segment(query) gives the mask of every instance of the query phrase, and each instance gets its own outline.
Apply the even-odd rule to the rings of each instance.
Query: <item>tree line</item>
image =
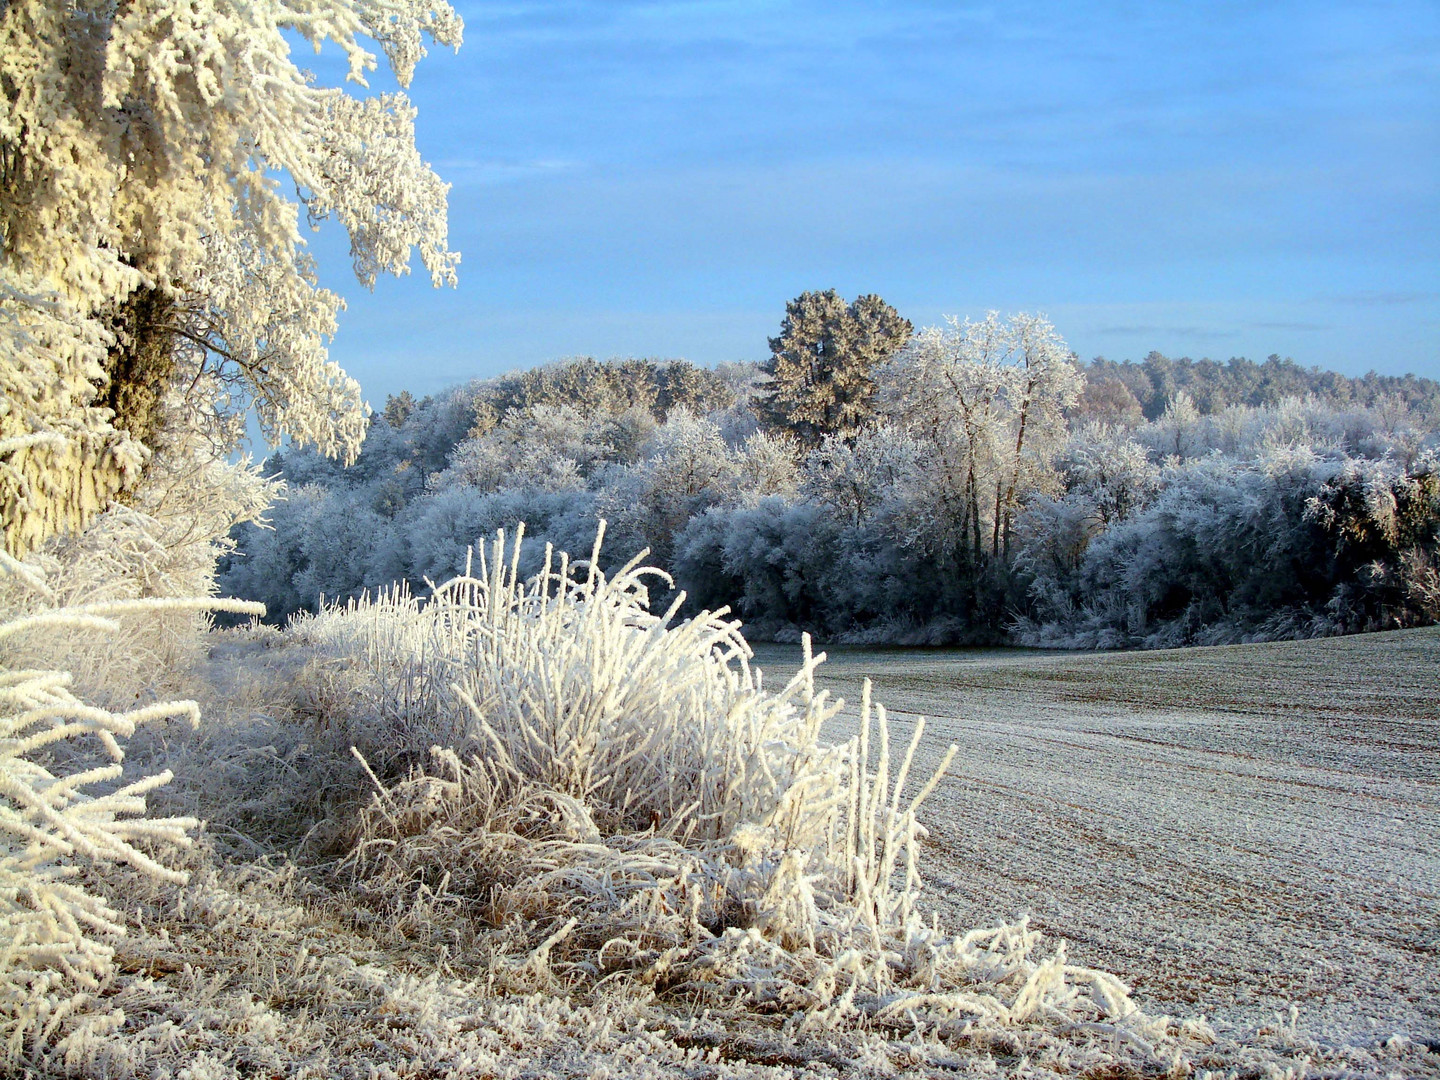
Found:
[[[569,360],[466,385],[420,401],[402,392],[374,417],[360,459],[349,467],[309,450],[288,449],[269,460],[290,493],[272,512],[272,528],[240,525],[220,579],[225,590],[267,603],[274,618],[404,579],[420,590],[462,569],[468,546],[524,520],[537,568],[545,543],[583,553],[603,517],[616,563],[646,547],[695,610],[727,605],[741,613],[752,636],[882,642],[1017,642],[1061,646],[1148,646],[1341,632],[1432,622],[1440,612],[1436,455],[1440,385],[1411,376],[1350,378],[1279,359],[1080,361],[1043,317],[991,314],[918,330],[876,295],[848,301],[830,291],[807,293],[789,302],[767,361],[701,368],[680,360]]]

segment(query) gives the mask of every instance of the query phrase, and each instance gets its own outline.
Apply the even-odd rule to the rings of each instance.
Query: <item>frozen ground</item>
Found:
[[[1434,677],[1440,631],[1234,648],[1103,655],[843,650],[821,669],[830,688],[853,700],[869,674],[900,741],[920,713],[933,717],[926,753],[933,761],[952,740],[963,749],[950,777],[920,810],[933,832],[921,865],[946,930],[958,934],[1028,914],[1046,937],[1010,978],[1010,944],[974,968],[915,969],[922,984],[1017,1003],[1015,1016],[985,1011],[982,997],[905,999],[919,1010],[832,1013],[803,1003],[836,998],[817,953],[729,925],[713,949],[679,850],[647,829],[597,840],[551,802],[511,803],[431,777],[377,796],[348,749],[381,716],[353,655],[330,652],[306,629],[220,636],[193,685],[207,712],[198,731],[181,722],[132,741],[130,764],[141,774],[173,766],[177,780],[156,795],[160,810],[210,819],[201,843],[182,856],[192,880],[182,887],[119,871],[86,879],[125,916],[112,978],[77,1010],[53,1056],[34,1059],[35,1075],[134,1077],[621,1077],[633,1080],[941,1076],[1103,1080],[1440,1080],[1440,696]],[[1059,938],[1070,942],[1069,962],[1114,972],[1133,985],[1145,1015],[1090,1011],[1065,991],[1092,985],[1071,967],[1050,1007],[1019,1006]],[[885,956],[886,987],[905,976],[909,956],[853,936],[829,969],[865,976],[864,955]],[[797,657],[796,650],[767,647],[759,659],[778,681]],[[612,666],[574,667],[580,693]],[[606,950],[638,940],[609,975]]]
[[[1440,1041],[1440,631],[1433,629],[1311,641],[1121,654],[831,649],[822,685],[857,704],[865,676],[907,739],[916,715],[929,717],[926,743],[932,759],[952,741],[962,748],[950,775],[926,806],[931,838],[925,861],[931,897],[950,926],[982,925],[1027,911],[1037,927],[1070,940],[1074,960],[1111,970],[1130,982],[1147,1011],[1207,1016],[1220,1032],[1238,1036],[1298,1015],[1298,1030],[1327,1043],[1373,1044],[1394,1034]],[[787,677],[799,653],[795,647],[764,645],[755,661],[771,676]]]

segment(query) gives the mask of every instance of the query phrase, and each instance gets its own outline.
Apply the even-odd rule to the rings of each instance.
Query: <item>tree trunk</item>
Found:
[[[1003,480],[997,478],[996,484],[995,507],[992,534],[992,545],[991,552],[992,556],[999,556],[1000,544],[1003,498],[1002,494]]]
[[[1033,378],[1027,384],[1022,406],[1020,411],[1013,469],[1009,488],[1005,495],[1003,536],[1004,548],[1003,555],[1004,559],[1008,564],[1009,556],[1012,510],[1022,464],[1022,457],[1028,419],[1028,413],[1036,383]],[[997,505],[997,541],[1001,534],[999,509]]]
[[[156,288],[142,286],[116,307],[108,322],[116,338],[104,365],[109,380],[98,402],[114,410],[113,428],[129,431],[133,438],[150,447],[162,421],[163,397],[175,372],[175,303],[172,297]]]
[[[982,555],[982,542],[981,525],[978,507],[978,483],[972,463],[967,481],[967,492],[970,505],[970,510],[973,534],[973,544],[975,563],[979,565]]]

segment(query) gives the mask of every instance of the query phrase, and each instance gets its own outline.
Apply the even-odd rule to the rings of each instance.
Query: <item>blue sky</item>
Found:
[[[788,299],[809,288],[880,294],[919,326],[990,309],[1044,311],[1082,357],[1283,355],[1339,371],[1440,374],[1440,11],[1435,0],[1380,2],[1017,3],[608,0],[459,3],[467,27],[461,51],[432,50],[412,85],[421,151],[449,183],[451,244],[462,252],[459,289],[434,292],[422,272],[366,291],[349,276],[343,239],[324,232],[315,242],[326,282],[350,301],[331,351],[377,406],[402,387],[421,392],[569,355],[682,356],[701,363],[764,358]],[[330,62],[300,55],[329,82]]]

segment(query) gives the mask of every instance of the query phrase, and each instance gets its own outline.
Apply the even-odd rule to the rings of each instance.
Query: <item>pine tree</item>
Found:
[[[773,379],[760,408],[770,426],[790,431],[805,447],[818,447],[828,435],[850,440],[873,421],[875,385],[870,375],[875,367],[907,343],[914,327],[876,294],[863,295],[848,305],[833,289],[822,292],[806,292],[788,303],[780,335],[768,341],[773,355],[763,368]]]

